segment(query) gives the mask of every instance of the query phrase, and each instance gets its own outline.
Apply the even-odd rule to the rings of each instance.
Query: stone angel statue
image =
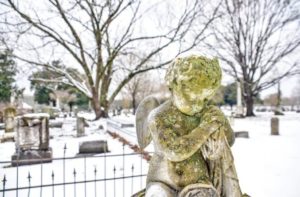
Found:
[[[136,117],[136,124],[139,147],[146,148],[153,139],[155,152],[151,160],[147,178],[147,182],[146,189],[133,196],[160,197],[243,197],[239,184],[230,147],[234,142],[234,134],[227,119],[219,108],[209,104],[210,100],[220,86],[222,72],[217,59],[211,59],[201,56],[194,55],[182,58],[177,58],[169,67],[166,74],[166,81],[171,93],[171,99],[160,105],[154,97],[149,97],[142,101],[137,110]]]

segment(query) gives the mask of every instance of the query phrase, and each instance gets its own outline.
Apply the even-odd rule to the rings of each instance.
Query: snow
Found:
[[[23,116],[23,117],[28,118],[33,118],[48,117],[49,118],[50,117],[48,113],[29,113],[24,115]]]
[[[300,132],[300,114],[290,112],[283,116],[277,116],[280,120],[280,136],[270,136],[270,120],[273,115],[268,112],[257,113],[257,117],[240,119],[230,119],[233,127],[235,131],[249,131],[250,139],[237,138],[232,148],[233,154],[235,158],[235,164],[238,174],[243,192],[255,197],[280,197],[284,196],[289,197],[296,197],[300,196],[300,192],[297,188],[300,182],[300,168],[298,167],[300,163]],[[76,123],[76,119],[72,118],[65,118],[63,128],[51,128],[50,134],[53,138],[50,141],[50,145],[53,149],[53,158],[64,157],[64,146],[67,146],[65,157],[75,157],[79,149],[79,143],[83,141],[107,139],[110,152],[106,154],[107,156],[117,154],[121,154],[120,156],[112,157],[99,157],[100,155],[95,158],[78,158],[65,160],[65,172],[66,176],[65,181],[74,181],[73,170],[76,169],[76,181],[84,180],[84,175],[88,179],[95,179],[94,168],[97,168],[96,178],[114,178],[113,168],[116,167],[115,177],[122,176],[131,176],[132,172],[131,168],[134,164],[134,175],[140,175],[142,171],[147,174],[148,163],[138,155],[126,156],[123,161],[123,145],[116,140],[111,138],[106,132],[106,120],[92,121],[89,122],[90,127],[86,127],[86,136],[77,138],[75,129]],[[55,174],[54,182],[58,183],[63,181],[63,160],[56,160],[51,163],[40,165],[23,166],[18,168],[19,178],[19,187],[28,186],[27,178],[29,170],[32,174],[31,185],[40,184],[41,178],[41,170],[43,170],[43,184],[52,184],[51,177],[52,170]],[[111,181],[107,181],[106,186],[106,196],[123,196],[123,189],[125,190],[125,196],[129,196],[133,193],[138,191],[145,186],[145,177],[141,180],[139,176],[138,178]],[[15,167],[3,167],[9,164],[0,164],[0,179],[2,180],[5,173],[7,179],[6,188],[15,187],[16,183],[16,174],[17,172]],[[15,150],[15,146],[12,142],[0,143],[0,161],[10,161],[11,156]],[[95,188],[98,196],[105,196],[104,182],[97,182],[95,187],[95,182],[87,183],[87,196],[95,196]],[[134,127],[123,128],[119,134],[135,144],[137,143]],[[127,116],[124,115],[112,117],[115,121],[134,123],[135,116],[128,114]],[[84,184],[76,184],[76,191],[77,196],[84,196]],[[66,196],[73,196],[74,189],[74,185],[66,185]],[[42,192],[43,196],[52,196],[52,187],[44,188]],[[55,196],[63,196],[63,186],[55,187]],[[31,196],[40,196],[40,189],[30,189]],[[19,196],[28,196],[28,190],[19,190]],[[93,115],[86,113],[81,115],[88,119],[92,119]],[[124,153],[131,153],[133,152],[129,147],[125,146]],[[4,196],[15,196],[15,192],[6,192]],[[146,150],[153,150],[151,144]],[[98,125],[102,125],[104,129],[100,130]],[[86,173],[84,173],[84,165],[86,165]],[[0,135],[4,132],[1,129]],[[3,187],[1,183],[0,190]],[[122,167],[124,162],[125,168]]]
[[[233,127],[236,131],[241,130],[249,131],[250,139],[237,139],[232,149],[235,157],[235,163],[240,180],[241,186],[244,192],[248,193],[252,196],[262,197],[267,196],[276,197],[274,196],[299,197],[300,195],[300,190],[298,190],[298,185],[300,182],[300,171],[299,167],[300,161],[300,147],[299,143],[300,137],[300,114],[292,113],[288,113],[284,116],[277,116],[280,121],[280,136],[270,136],[270,120],[272,116],[272,113],[261,113],[256,115],[258,117],[243,119],[236,119]]]

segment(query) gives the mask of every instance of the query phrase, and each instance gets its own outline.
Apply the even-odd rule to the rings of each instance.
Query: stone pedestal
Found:
[[[52,161],[52,150],[49,146],[49,115],[41,113],[42,114],[26,114],[22,116],[16,118],[16,125],[15,129],[16,133],[15,144],[16,142],[16,153],[12,157],[12,165],[23,165],[39,163]]]
[[[16,112],[15,108],[11,107],[9,107],[5,109],[4,114],[4,119],[5,129],[5,133],[9,133],[14,131],[15,123],[14,119],[15,121]]]
[[[77,117],[77,122],[76,127],[77,133],[77,137],[80,137],[85,135],[85,119],[82,117]]]
[[[29,165],[34,164],[38,164],[52,162],[52,148],[47,149],[49,150],[28,150],[17,152],[13,155],[12,156],[12,163],[11,161],[12,166]]]
[[[279,135],[279,119],[276,117],[272,117],[271,120],[271,135]]]

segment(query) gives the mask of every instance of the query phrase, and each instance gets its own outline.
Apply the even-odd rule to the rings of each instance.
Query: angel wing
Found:
[[[136,114],[136,129],[139,147],[143,149],[148,146],[152,139],[151,136],[150,132],[148,129],[148,116],[150,112],[154,109],[159,106],[159,101],[153,96],[149,96],[142,100],[137,109]]]

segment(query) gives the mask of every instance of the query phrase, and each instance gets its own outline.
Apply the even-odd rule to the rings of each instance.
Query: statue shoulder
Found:
[[[212,105],[209,105],[205,110],[203,116],[206,119],[211,119],[211,121],[215,120],[226,119],[226,117],[222,111],[221,109],[216,106]]]
[[[159,122],[165,118],[171,111],[173,107],[172,104],[173,103],[169,100],[168,100],[155,109],[151,111],[150,115],[149,113],[148,122],[153,126],[158,126]]]
[[[216,122],[216,123],[221,125],[223,127],[221,127],[224,132],[227,139],[228,144],[231,146],[234,144],[235,138],[234,133],[227,118],[224,114],[221,109],[216,106],[210,105],[212,106],[208,106],[204,114],[204,118],[208,121],[206,122]]]

